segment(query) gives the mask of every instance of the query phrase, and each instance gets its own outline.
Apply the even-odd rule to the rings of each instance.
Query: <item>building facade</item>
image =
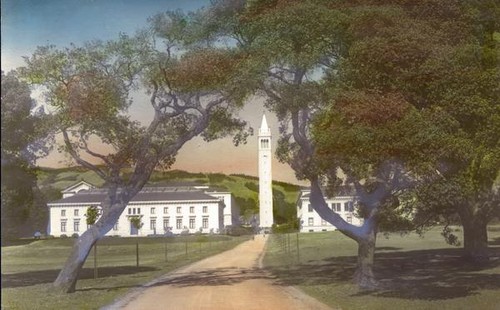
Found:
[[[205,186],[198,186],[186,187],[145,187],[131,200],[112,229],[105,235],[128,236],[139,236],[188,233],[221,233],[227,225],[238,225],[239,210],[231,193],[214,191]],[[99,189],[86,182],[81,182],[63,190],[63,198],[48,204],[50,216],[48,234],[55,236],[81,234],[87,229],[86,214],[88,207],[94,206],[100,209],[101,201],[106,197],[107,189]],[[135,228],[130,221],[130,217],[139,217],[143,225],[140,229]]]
[[[271,132],[267,124],[267,120],[264,114],[258,136],[258,154],[259,176],[259,227],[262,229],[267,229],[271,228],[274,222],[273,219],[273,205],[272,182],[272,165]]]
[[[310,196],[310,189],[302,189],[297,204],[297,215],[300,225],[300,232],[310,232],[331,231],[336,230],[336,227],[332,225],[320,217],[318,213],[313,209],[309,200]],[[337,196],[333,197],[325,197],[325,200],[329,207],[343,218],[346,222],[358,226],[362,226],[363,220],[355,215],[355,211],[357,203],[357,198],[353,190],[348,188],[342,188]]]

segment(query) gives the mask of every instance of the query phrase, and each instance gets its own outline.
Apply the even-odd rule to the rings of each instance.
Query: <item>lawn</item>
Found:
[[[479,268],[461,259],[461,249],[444,243],[439,229],[433,229],[421,237],[415,234],[404,235],[392,234],[387,237],[379,233],[374,271],[382,287],[379,291],[361,292],[352,284],[351,279],[355,269],[357,248],[353,241],[338,232],[331,232],[282,235],[272,235],[264,260],[265,266],[274,273],[281,284],[297,286],[308,294],[335,308],[350,309],[500,309],[500,227],[490,227],[489,234],[492,259],[489,264]]]
[[[1,301],[2,309],[96,309],[112,302],[132,289],[172,270],[204,258],[229,249],[248,239],[247,237],[216,236],[194,236],[163,238],[105,238],[99,241],[97,248],[98,278],[94,280],[94,256],[91,252],[77,282],[76,292],[71,294],[57,294],[50,291],[51,284],[55,279],[67,256],[75,239],[69,238],[63,239],[59,238],[35,241],[20,245],[2,247],[1,252],[2,282]],[[136,244],[139,240],[139,267],[136,266]]]

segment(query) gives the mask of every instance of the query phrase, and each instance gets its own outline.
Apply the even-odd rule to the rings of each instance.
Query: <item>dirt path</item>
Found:
[[[270,275],[259,268],[261,258],[267,239],[262,236],[256,236],[255,240],[248,241],[229,251],[208,258],[180,269],[150,283],[145,288],[131,292],[119,301],[104,309],[195,309],[273,309],[330,309],[329,307],[306,295],[297,289],[278,285]]]

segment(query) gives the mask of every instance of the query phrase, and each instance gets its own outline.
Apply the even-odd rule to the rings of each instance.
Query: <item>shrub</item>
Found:
[[[74,233],[70,236],[73,238],[78,238],[79,236],[79,234],[78,233]]]
[[[259,192],[259,188],[258,187],[255,183],[251,182],[247,182],[243,185],[250,190],[255,192]]]
[[[61,234],[60,237],[61,238],[67,238],[69,237],[65,234]]]

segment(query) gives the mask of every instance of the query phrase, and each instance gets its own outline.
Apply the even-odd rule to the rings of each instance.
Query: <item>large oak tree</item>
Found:
[[[494,39],[496,30],[487,9],[497,9],[490,0],[465,3],[454,1],[444,3],[437,1],[317,1],[218,1],[207,11],[213,19],[209,24],[219,37],[229,37],[247,56],[245,81],[267,97],[267,107],[276,113],[282,124],[278,155],[296,171],[298,177],[311,181],[311,205],[322,217],[359,244],[358,267],[355,278],[360,287],[376,287],[372,271],[376,235],[381,222],[392,225],[400,223],[408,224],[400,201],[395,194],[426,182],[434,182],[448,173],[463,173],[478,165],[487,176],[479,174],[471,184],[484,183],[488,206],[497,208],[495,189],[491,184],[498,173],[497,166],[498,134],[492,131],[498,123],[498,82],[498,66]],[[346,176],[346,181],[356,187],[360,201],[359,213],[365,220],[361,227],[349,224],[328,207],[324,199],[324,185],[330,184],[333,191],[340,181],[337,175],[340,168]],[[478,123],[469,116],[481,113]],[[469,201],[477,201],[477,196],[469,195]],[[462,82],[473,86],[463,87]]]
[[[150,18],[150,27],[133,36],[121,35],[117,40],[105,42],[97,41],[89,42],[81,46],[71,46],[61,49],[51,46],[39,47],[32,56],[26,59],[26,65],[22,70],[24,77],[33,84],[42,86],[45,90],[46,101],[53,111],[58,132],[62,135],[64,143],[60,150],[68,153],[76,163],[97,173],[105,182],[107,190],[106,199],[101,202],[102,214],[95,224],[82,234],[75,243],[71,253],[54,283],[56,289],[65,292],[74,292],[78,274],[86,259],[92,246],[112,228],[129,202],[145,185],[154,169],[159,167],[166,169],[172,164],[177,153],[186,142],[201,134],[208,142],[234,132],[236,143],[243,142],[246,135],[244,122],[232,117],[232,112],[239,107],[244,95],[233,96],[231,79],[239,63],[238,55],[206,45],[200,46],[196,40],[190,40],[189,30],[185,26],[190,17],[180,12],[167,12]],[[127,111],[131,104],[140,104],[145,110],[148,103],[154,115],[148,126],[132,119]],[[138,92],[149,96],[149,102],[141,102]]]

